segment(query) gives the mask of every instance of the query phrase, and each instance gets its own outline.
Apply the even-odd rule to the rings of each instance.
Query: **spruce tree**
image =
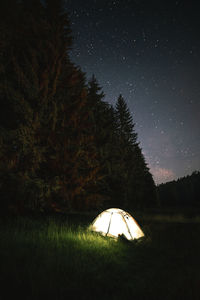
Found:
[[[76,67],[71,63],[68,54],[71,40],[68,37],[69,32],[65,14],[63,14],[63,9],[60,9],[58,4],[63,1],[53,1],[47,1],[47,13],[51,22],[51,30],[54,35],[55,47],[59,49],[58,54],[61,52],[62,56],[58,55],[62,60],[60,66],[60,72],[57,77],[58,81],[52,103],[54,104],[50,110],[53,114],[51,132],[47,135],[48,147],[47,159],[44,165],[45,172],[41,175],[47,178],[52,187],[52,200],[59,206],[68,209],[73,209],[77,210],[88,209],[96,206],[99,201],[98,195],[95,189],[95,183],[98,179],[98,163],[96,151],[94,144],[94,137],[90,131],[91,125],[91,121],[88,117],[88,104],[87,89],[84,74]]]
[[[137,139],[137,134],[135,131],[133,120],[129,110],[125,101],[121,94],[117,101],[115,109],[116,110],[117,134],[118,138],[116,160],[116,179],[118,183],[117,191],[118,199],[119,204],[123,207],[136,208],[140,209],[146,206],[151,201],[154,205],[155,195],[155,185],[146,163]],[[148,190],[149,194],[146,194]]]
[[[116,159],[116,188],[116,198],[118,202],[119,200],[119,205],[124,208],[128,205],[128,199],[129,183],[130,175],[132,167],[132,156],[133,148],[136,144],[137,134],[133,131],[134,125],[129,111],[126,103],[122,95],[119,95],[116,104],[115,108],[115,112],[117,127],[117,136]]]
[[[34,180],[35,172],[38,167],[41,160],[41,152],[37,145],[35,131],[38,126],[39,121],[34,112],[35,100],[38,100],[38,82],[33,61],[35,64],[35,52],[30,49],[30,33],[33,33],[31,29],[33,24],[33,18],[27,18],[26,10],[22,3],[17,3],[17,1],[12,1],[12,12],[10,15],[10,8],[5,6],[5,18],[1,18],[1,27],[6,28],[6,38],[2,37],[4,41],[4,49],[2,52],[2,57],[0,70],[1,98],[1,125],[0,123],[2,149],[1,154],[1,163],[0,170],[2,178],[2,187],[7,185],[8,193],[3,193],[5,197],[10,193],[7,206],[16,206],[18,210],[22,211],[25,206],[30,206],[30,195],[26,197],[26,192],[29,186],[34,184],[36,189],[37,184]]]
[[[97,188],[99,194],[102,200],[101,203],[101,207],[103,208],[109,205],[112,194],[110,184],[110,179],[112,172],[113,156],[115,141],[115,128],[116,130],[114,111],[113,107],[104,101],[104,94],[97,80],[94,75],[93,75],[88,84],[88,105],[89,117],[91,121],[91,126],[90,130],[94,137],[94,143],[96,148],[97,154],[97,159],[99,163],[99,172],[98,172],[100,180],[98,181]]]
[[[119,138],[121,143],[125,143],[126,146],[130,145],[131,146],[136,144],[137,140],[137,135],[135,132],[134,128],[135,124],[134,125],[133,120],[126,103],[124,99],[121,94],[120,94],[117,100],[116,107],[115,106],[116,112],[117,124],[118,128],[118,132]]]

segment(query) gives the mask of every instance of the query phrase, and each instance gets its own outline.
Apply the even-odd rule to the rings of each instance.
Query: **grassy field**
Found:
[[[29,218],[17,218],[11,221],[3,219],[0,223],[0,299],[43,299],[150,299],[200,299],[200,224],[153,221],[140,222],[146,234],[146,238],[139,242],[133,243],[105,238],[87,231],[87,227],[92,218],[88,216],[82,217],[81,216],[55,218],[49,217],[33,219]]]

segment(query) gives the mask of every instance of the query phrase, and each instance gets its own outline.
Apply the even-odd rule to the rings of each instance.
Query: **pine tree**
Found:
[[[83,73],[72,65],[68,65],[65,70],[65,85],[63,85],[59,91],[58,117],[54,131],[51,136],[50,143],[51,143],[49,159],[47,163],[47,174],[53,174],[54,182],[57,180],[57,191],[55,195],[60,206],[69,209],[82,210],[91,208],[96,206],[98,201],[98,196],[94,189],[95,183],[98,179],[98,162],[96,158],[96,149],[93,142],[94,138],[90,131],[91,124],[88,118],[87,101],[87,91],[85,85],[85,81]]]
[[[121,94],[119,96],[116,103],[115,109],[115,113],[117,126],[117,136],[116,159],[116,176],[115,174],[116,182],[116,196],[119,202],[120,206],[125,208],[128,203],[128,198],[129,182],[132,165],[132,156],[133,148],[136,144],[137,134],[133,131],[134,125],[129,111],[126,103]]]
[[[93,75],[88,84],[88,105],[89,117],[91,121],[91,126],[90,131],[94,137],[94,142],[96,149],[97,155],[97,159],[99,163],[99,176],[100,180],[98,182],[97,188],[101,198],[102,198],[101,205],[102,208],[106,206],[110,199],[112,195],[109,183],[112,171],[113,155],[115,140],[115,119],[113,107],[104,101],[104,94],[97,80],[94,75]]]
[[[9,199],[7,206],[12,205],[14,201],[20,211],[23,209],[25,199],[24,192],[26,189],[30,173],[33,174],[38,165],[38,160],[40,160],[40,156],[35,146],[34,127],[36,125],[33,121],[33,109],[31,106],[31,99],[36,88],[32,69],[28,76],[27,70],[30,66],[30,62],[25,54],[27,33],[25,34],[28,27],[24,23],[25,20],[21,4],[19,6],[16,1],[12,1],[12,12],[10,15],[10,7],[4,6],[4,13],[6,17],[1,19],[1,27],[5,28],[7,34],[1,38],[4,42],[4,48],[2,52],[2,57],[0,71],[1,97],[1,122],[0,126],[1,142],[1,161],[0,170],[2,179],[2,191],[6,186],[9,192],[3,193],[4,197]]]
[[[67,24],[65,21],[66,15],[62,13],[64,10],[59,8],[58,2],[52,1],[47,1],[47,11],[51,25],[54,35],[55,47],[59,46],[60,49],[65,52],[62,62],[56,90],[53,100],[54,105],[49,112],[56,112],[50,122],[53,126],[49,135],[47,135],[48,147],[47,157],[42,169],[45,169],[42,176],[51,182],[52,190],[52,198],[56,199],[58,206],[78,210],[94,207],[98,204],[99,200],[98,194],[96,193],[95,186],[98,179],[98,161],[96,157],[96,149],[94,145],[94,137],[90,131],[91,121],[88,117],[88,102],[87,91],[84,74],[70,62],[68,55],[70,41],[66,42],[66,38],[68,35]]]
[[[33,202],[38,202],[27,197],[27,193],[35,187],[35,192],[34,199],[45,199],[48,195],[52,187],[48,177],[41,176],[41,167],[47,159],[49,151],[49,138],[53,129],[54,129],[57,117],[57,104],[56,96],[62,73],[62,65],[67,61],[67,51],[71,45],[71,38],[69,35],[68,21],[64,22],[63,14],[59,23],[59,16],[56,16],[54,22],[49,17],[46,6],[45,8],[39,0],[32,0],[28,1],[15,2],[16,9],[12,16],[13,18],[11,23],[9,18],[3,22],[4,27],[8,28],[8,36],[1,66],[2,68],[1,83],[3,87],[1,100],[3,109],[1,111],[2,115],[7,117],[2,118],[1,135],[1,139],[4,151],[2,155],[6,153],[10,153],[12,164],[12,169],[16,176],[17,180],[15,198],[20,199],[20,203],[16,203],[18,207],[32,206]],[[19,190],[25,194],[16,196]],[[12,143],[7,139],[10,135],[12,139]],[[9,160],[5,165],[9,166]],[[6,54],[8,58],[6,61],[5,56]],[[29,203],[27,203],[27,199],[30,199]],[[6,134],[2,133],[6,130]]]
[[[124,99],[121,94],[120,94],[117,100],[116,107],[115,106],[116,111],[116,115],[118,128],[118,133],[120,142],[123,143],[128,146],[129,145],[131,146],[136,144],[137,139],[137,135],[134,130],[135,123],[134,125],[133,120],[126,103]]]
[[[116,112],[117,132],[118,138],[116,160],[116,180],[118,184],[116,184],[118,197],[121,206],[125,207],[134,208],[141,208],[145,207],[148,203],[148,201],[154,203],[155,191],[155,185],[153,181],[152,175],[150,173],[138,142],[137,141],[137,133],[135,132],[133,120],[126,103],[121,94],[117,100],[116,107]],[[147,196],[147,190],[149,193]],[[148,196],[148,200],[146,197]]]

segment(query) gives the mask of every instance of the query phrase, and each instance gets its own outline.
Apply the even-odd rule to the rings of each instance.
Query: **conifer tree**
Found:
[[[1,19],[1,24],[7,31],[5,42],[5,46],[1,63],[1,72],[0,76],[1,88],[1,128],[2,156],[0,170],[2,178],[2,186],[8,187],[8,193],[2,193],[6,196],[7,194],[11,205],[14,201],[20,211],[23,208],[25,199],[24,192],[30,182],[30,173],[32,176],[38,167],[41,156],[35,144],[36,141],[34,132],[37,125],[37,121],[34,117],[33,100],[35,98],[38,83],[35,79],[35,74],[30,60],[34,59],[34,55],[30,51],[30,46],[28,49],[29,53],[25,54],[28,43],[28,34],[32,20],[26,20],[22,2],[18,5],[17,1],[12,1],[13,10],[10,16],[10,8],[5,6],[4,14],[8,17]]]
[[[118,128],[118,132],[119,138],[121,143],[125,143],[125,145],[129,145],[131,146],[136,144],[137,139],[137,135],[134,130],[135,123],[134,125],[133,120],[126,103],[124,99],[121,94],[120,94],[117,100],[116,107],[115,106],[116,112],[117,124]]]
[[[112,172],[113,152],[115,136],[115,119],[113,107],[104,101],[104,94],[97,80],[94,75],[93,75],[88,84],[88,105],[89,117],[91,121],[91,126],[90,130],[94,137],[94,143],[96,148],[97,154],[97,159],[99,163],[99,175],[100,179],[97,186],[98,187],[98,191],[102,199],[101,205],[103,209],[106,205],[106,204],[111,196],[111,192],[109,183],[111,174]]]
[[[63,1],[57,1],[47,0],[47,11],[51,25],[56,27],[52,31],[54,35],[55,46],[60,49],[58,53],[64,53],[61,65],[56,92],[53,98],[53,106],[50,110],[53,114],[51,131],[48,138],[48,147],[47,160],[43,167],[46,171],[42,173],[48,180],[54,188],[53,196],[59,205],[68,209],[86,209],[90,207],[95,207],[99,201],[98,196],[94,188],[98,175],[98,163],[94,143],[94,137],[89,130],[91,126],[88,116],[88,104],[87,91],[84,74],[69,61],[68,53],[70,42],[68,35],[69,31],[65,20],[66,16],[60,8],[58,4]]]
[[[117,136],[116,159],[116,191],[118,196],[116,196],[121,206],[126,207],[128,203],[128,195],[129,183],[130,175],[132,167],[132,156],[133,148],[135,145],[137,137],[136,133],[133,131],[134,125],[129,111],[126,103],[121,94],[119,96],[116,103],[115,109],[115,113],[117,126]]]
[[[144,157],[137,141],[137,135],[135,131],[134,126],[133,120],[126,103],[121,94],[117,100],[116,107],[116,111],[117,133],[118,137],[116,167],[117,181],[121,182],[121,186],[119,183],[117,190],[118,198],[120,203],[123,207],[142,208],[146,206],[146,201],[152,202],[154,205],[155,191],[155,185],[153,181],[152,177],[146,164]],[[148,196],[146,192],[148,190],[149,194]]]
[[[71,45],[71,38],[69,35],[68,21],[64,22],[66,16],[61,15],[60,20],[56,10],[54,17],[49,15],[48,4],[44,7],[40,1],[35,0],[16,2],[16,10],[13,14],[12,27],[7,19],[3,27],[7,27],[10,39],[7,40],[6,51],[2,54],[8,56],[8,60],[1,60],[3,73],[1,82],[3,86],[1,101],[4,101],[2,115],[8,116],[0,130],[8,129],[5,135],[1,134],[1,138],[4,151],[2,155],[6,153],[13,153],[12,161],[16,161],[13,165],[12,169],[17,178],[16,182],[15,199],[21,199],[19,203],[15,203],[19,207],[25,207],[33,204],[29,191],[34,190],[34,202],[38,202],[37,199],[42,199],[46,201],[50,194],[53,187],[52,182],[53,180],[46,176],[42,168],[48,166],[44,163],[48,161],[51,153],[51,136],[57,120],[58,104],[58,85],[61,85],[62,69],[66,64],[68,57],[67,51]],[[24,195],[17,195],[18,191],[23,191]],[[12,139],[12,144],[7,140],[10,135]]]

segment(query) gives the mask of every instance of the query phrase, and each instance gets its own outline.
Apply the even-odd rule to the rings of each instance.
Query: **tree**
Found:
[[[41,159],[41,152],[37,144],[35,132],[38,125],[39,121],[34,112],[35,103],[38,99],[38,93],[39,89],[38,82],[36,75],[36,68],[33,68],[33,63],[36,59],[36,53],[30,47],[30,32],[32,35],[32,29],[33,20],[30,14],[30,18],[26,19],[27,16],[22,3],[18,4],[17,1],[12,1],[12,12],[10,15],[10,7],[4,6],[3,12],[6,17],[1,19],[1,27],[6,29],[6,36],[1,36],[4,43],[0,64],[1,104],[1,122],[0,126],[1,136],[1,161],[0,170],[2,178],[2,189],[10,187],[12,194],[9,198],[9,202],[13,205],[14,201],[20,211],[24,205],[25,199],[23,193],[27,188],[30,176],[34,176],[35,171],[39,166]],[[7,199],[7,193],[3,196]]]
[[[87,91],[84,74],[70,62],[68,54],[70,46],[70,42],[67,17],[60,5],[61,1],[57,1],[47,0],[47,18],[51,24],[52,40],[55,42],[54,49],[58,49],[57,57],[62,59],[60,63],[56,78],[57,78],[56,84],[50,84],[50,87],[56,87],[54,97],[48,96],[52,104],[49,109],[50,115],[48,130],[44,135],[48,144],[48,149],[46,153],[46,160],[42,165],[40,174],[50,185],[52,193],[50,201],[55,202],[59,206],[66,209],[76,209],[80,210],[95,207],[99,203],[98,195],[95,190],[95,186],[98,179],[98,162],[94,144],[94,136],[90,133],[91,121],[88,117],[88,102]],[[50,73],[54,74],[54,69],[50,69]]]
[[[134,208],[141,208],[147,205],[148,201],[154,203],[155,193],[155,185],[153,181],[152,175],[150,174],[140,147],[137,141],[137,133],[135,132],[133,120],[126,103],[121,94],[117,101],[115,109],[116,120],[117,124],[117,134],[118,138],[116,158],[116,181],[118,200],[123,207],[125,208],[129,207]],[[147,196],[147,190],[150,193]]]
[[[5,185],[9,186],[9,178],[6,173],[13,174],[10,183],[14,189],[13,178],[16,177],[16,188],[13,192],[14,203],[20,210],[37,202],[39,206],[45,205],[48,203],[40,203],[48,200],[52,188],[52,180],[49,180],[49,176],[43,176],[45,172],[41,170],[48,158],[50,151],[50,142],[57,118],[58,104],[58,88],[61,84],[63,72],[63,67],[68,59],[68,54],[67,52],[71,45],[71,38],[66,14],[62,14],[59,20],[58,9],[50,19],[48,2],[45,7],[37,0],[31,1],[23,1],[19,2],[15,1],[15,10],[10,18],[3,19],[1,28],[7,28],[7,38],[1,40],[5,41],[2,48],[1,71],[1,112],[3,117],[1,120],[1,174],[5,179]],[[38,186],[38,191],[34,196],[34,201],[29,201],[30,197],[29,188],[33,189],[33,183]],[[7,10],[4,15],[9,15]]]
[[[103,101],[105,95],[104,94],[101,87],[100,87],[98,82],[94,75],[93,75],[91,79],[89,80],[87,88],[87,94],[88,104],[87,109],[89,113],[88,116],[91,125],[90,128],[90,133],[94,138],[94,145],[97,154],[96,158],[99,164],[99,169],[98,173],[99,179],[96,186],[96,190],[99,196],[100,202],[100,206],[103,207],[108,199],[109,195],[108,194],[107,175],[108,177],[108,162],[110,157],[109,148],[112,129],[111,127],[112,121],[112,111],[111,107],[107,102]]]
[[[117,100],[116,107],[115,106],[116,111],[116,115],[118,128],[119,141],[127,146],[129,145],[131,146],[136,144],[137,140],[137,135],[134,130],[135,123],[134,125],[133,120],[126,103],[124,99],[121,94],[120,94]]]

